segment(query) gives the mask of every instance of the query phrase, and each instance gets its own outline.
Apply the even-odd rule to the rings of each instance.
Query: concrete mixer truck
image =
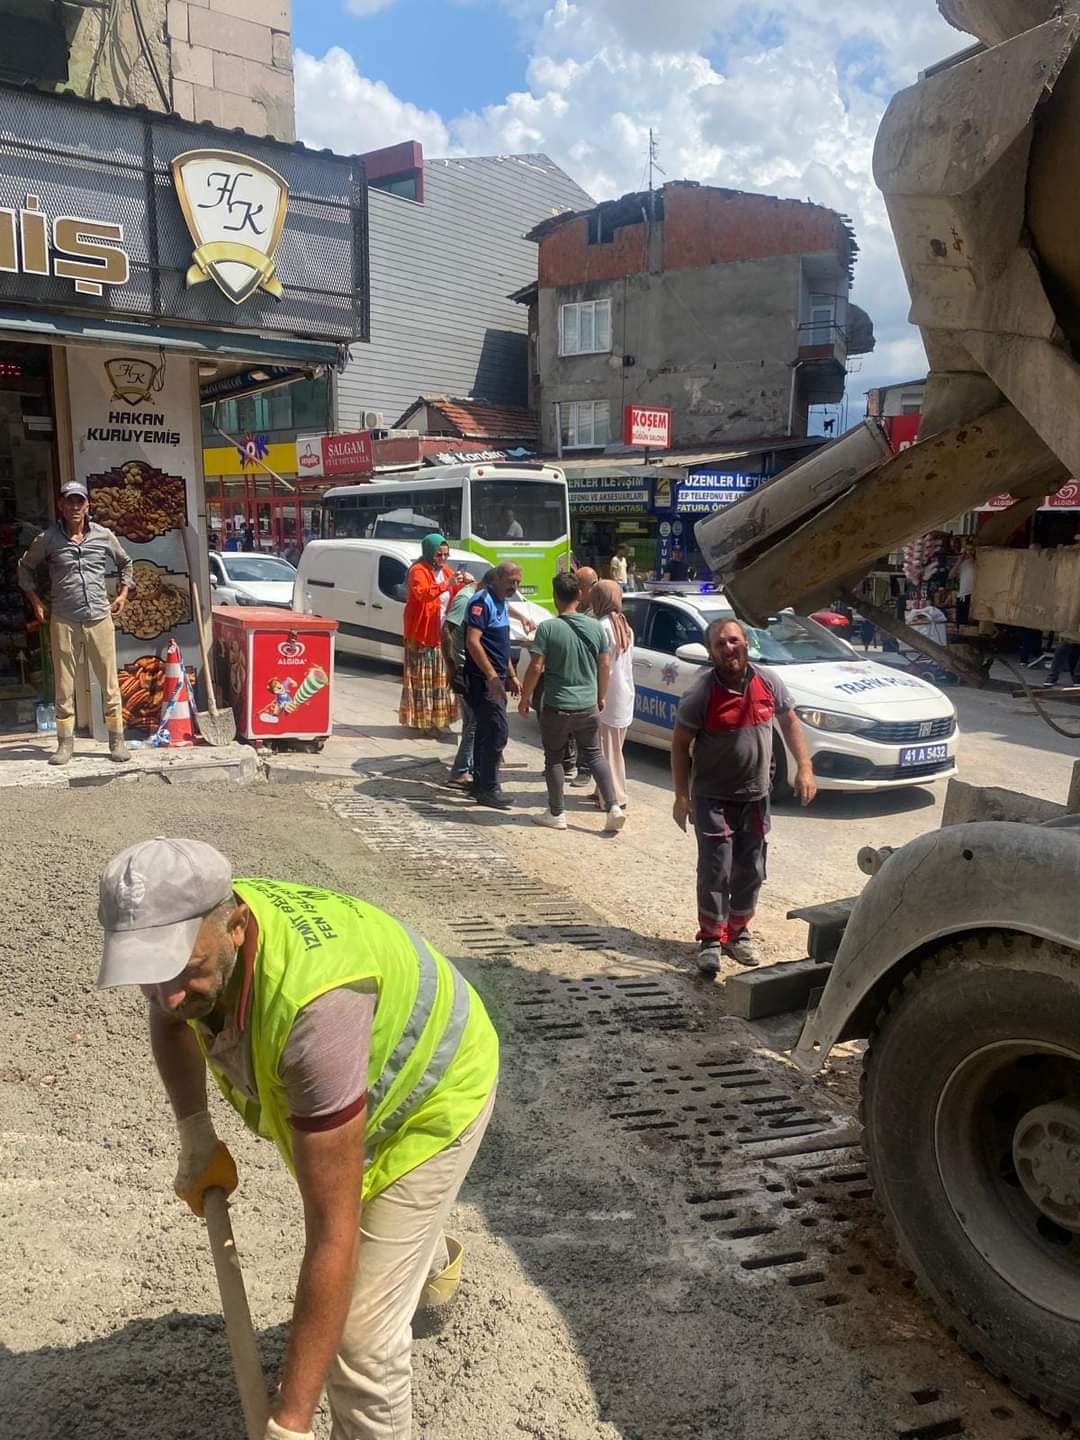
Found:
[[[1080,633],[1080,552],[1005,550],[1006,536],[1080,468],[1080,5],[1042,0],[940,0],[941,12],[973,41],[892,100],[879,130],[874,161],[931,368],[918,442],[883,462],[866,422],[734,506],[697,524],[697,543],[743,618],[758,625],[787,605],[804,612],[857,584],[879,557],[997,495],[1013,496],[1012,508],[980,530],[972,614],[980,621]],[[1022,796],[998,807],[995,819],[949,824],[883,856],[849,915],[827,986],[808,1018],[795,1057],[809,1071],[821,1067],[838,1041],[864,1038],[863,1135],[877,1199],[923,1289],[962,1342],[1023,1393],[1054,1413],[1080,1419],[1080,816],[1079,793],[1051,821],[1025,811]],[[985,677],[979,658],[950,646],[946,662],[976,684]]]

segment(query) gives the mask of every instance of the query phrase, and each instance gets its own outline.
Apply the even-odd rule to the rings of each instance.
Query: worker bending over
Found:
[[[206,1067],[250,1130],[274,1142],[298,1182],[304,1206],[306,1240],[284,1369],[265,1440],[307,1440],[324,1385],[333,1418],[332,1440],[409,1440],[412,1434],[411,1321],[426,1285],[451,1263],[443,1227],[491,1118],[498,1071],[498,1039],[478,996],[448,962],[408,927],[361,900],[312,886],[233,877],[229,861],[209,845],[188,839],[155,839],[129,848],[110,860],[101,877],[99,917],[106,933],[98,987],[139,985],[148,1002],[151,1047],[177,1121],[180,1151],[175,1190],[199,1216],[207,1189],[238,1184],[233,1158],[215,1133],[207,1107]]]

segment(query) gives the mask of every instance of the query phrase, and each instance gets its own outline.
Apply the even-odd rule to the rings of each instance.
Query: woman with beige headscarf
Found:
[[[609,640],[611,660],[610,677],[605,703],[600,715],[599,735],[602,752],[611,769],[616,804],[625,809],[627,803],[625,767],[623,749],[628,729],[633,720],[635,693],[633,670],[633,632],[623,612],[623,595],[621,587],[615,580],[599,580],[591,590],[590,603],[593,616],[599,621]]]

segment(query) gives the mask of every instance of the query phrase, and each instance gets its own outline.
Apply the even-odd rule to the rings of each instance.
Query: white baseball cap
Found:
[[[88,490],[86,486],[83,482],[76,480],[71,480],[62,484],[60,492],[62,497],[66,497],[72,495],[77,495],[88,500]]]
[[[232,895],[232,866],[215,848],[197,840],[159,838],[124,849],[105,866],[99,882],[99,920],[106,933],[97,988],[158,983],[177,977],[187,967],[197,934],[206,915]]]

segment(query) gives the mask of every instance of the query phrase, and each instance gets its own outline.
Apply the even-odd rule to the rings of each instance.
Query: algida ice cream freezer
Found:
[[[271,606],[215,606],[212,610],[216,690],[221,704],[233,706],[239,736],[257,746],[282,741],[306,741],[319,750],[331,733],[335,621]]]

